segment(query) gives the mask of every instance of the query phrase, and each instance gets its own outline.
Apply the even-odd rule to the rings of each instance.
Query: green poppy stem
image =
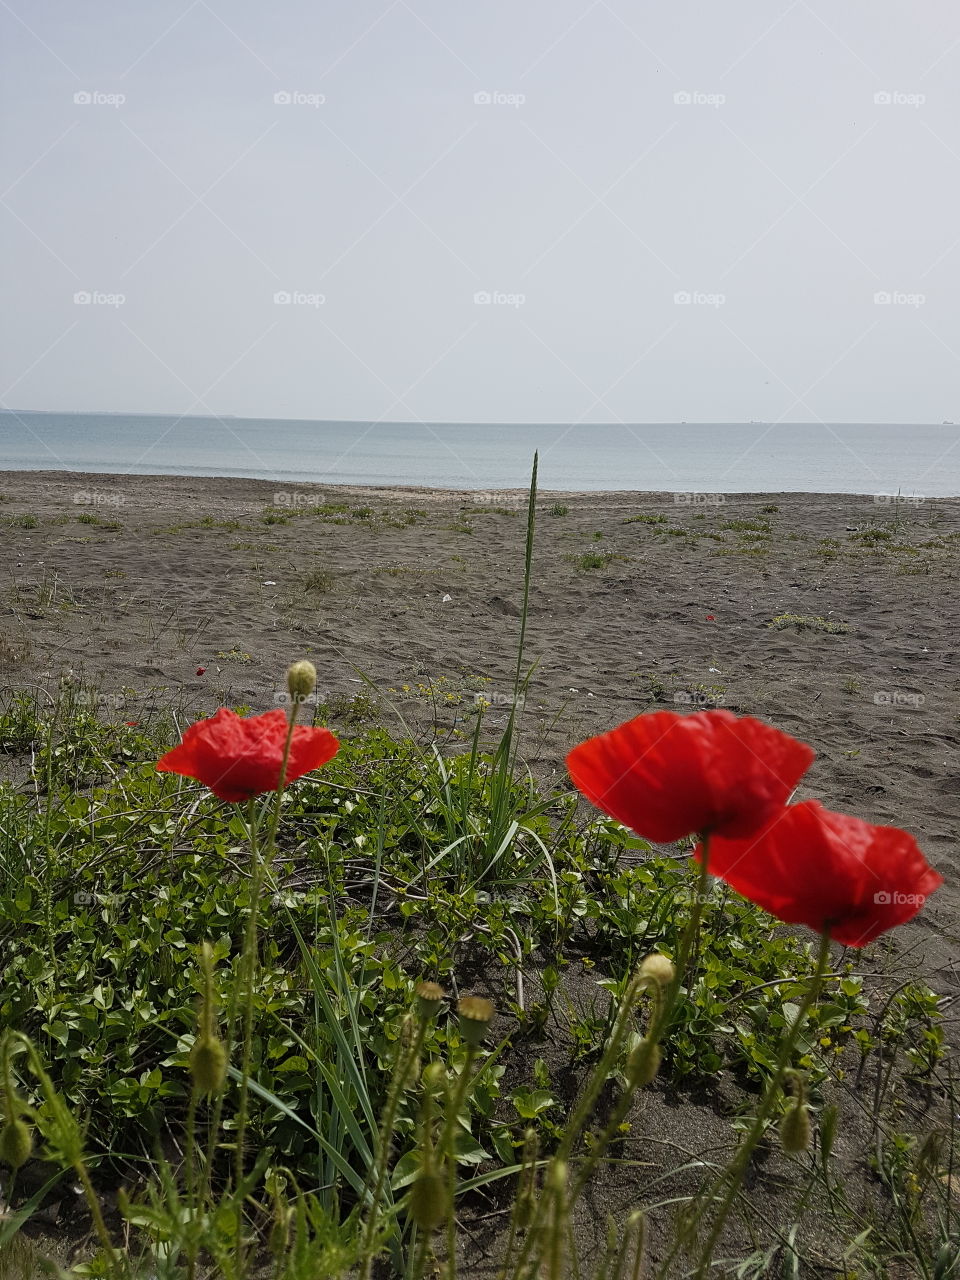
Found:
[[[259,839],[256,802],[252,796],[248,801],[248,832],[251,852],[250,875],[250,897],[241,963],[241,977],[244,1003],[243,1010],[243,1044],[240,1074],[240,1093],[238,1107],[235,1154],[235,1191],[242,1185],[244,1170],[244,1146],[249,1106],[249,1077],[252,1054],[253,1012],[258,961],[258,936],[259,902],[264,869],[272,861],[289,757],[298,710],[298,702],[292,701],[276,792],[276,796],[265,841],[261,847]],[[242,1256],[242,1200],[237,1205],[237,1242]],[[242,1263],[241,1274],[245,1274],[245,1263]]]

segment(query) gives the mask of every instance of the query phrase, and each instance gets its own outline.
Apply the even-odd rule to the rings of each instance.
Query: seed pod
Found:
[[[782,1149],[788,1153],[795,1154],[808,1150],[811,1140],[811,1131],[808,1106],[800,1102],[795,1102],[789,1108],[782,1118],[780,1125],[780,1134]]]
[[[483,1040],[487,1028],[495,1012],[493,1003],[486,998],[469,996],[461,999],[458,1004],[458,1010],[460,1030],[466,1043],[472,1047],[479,1047]]]
[[[227,1066],[227,1056],[223,1042],[217,1037],[210,1035],[202,1035],[196,1040],[190,1053],[190,1068],[194,1083],[201,1096],[215,1095],[221,1091],[225,1082]]]
[[[437,1016],[441,1010],[445,996],[443,989],[435,982],[423,981],[417,987],[415,993],[415,1005],[418,1015],[422,1020],[426,1021]]]
[[[8,1121],[0,1130],[0,1160],[16,1171],[29,1159],[33,1146],[32,1130],[24,1120],[18,1117]]]
[[[631,1052],[627,1060],[626,1075],[631,1088],[642,1087],[650,1083],[658,1072],[662,1056],[659,1046],[648,1038],[644,1037]]]

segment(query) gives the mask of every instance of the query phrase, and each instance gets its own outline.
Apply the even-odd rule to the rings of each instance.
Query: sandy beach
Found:
[[[916,922],[899,932],[899,945],[920,945],[931,982],[946,996],[959,988],[954,963],[960,958],[957,827],[960,810],[960,680],[956,662],[960,612],[960,498],[880,503],[871,496],[776,494],[727,496],[617,493],[540,493],[526,657],[534,665],[525,712],[524,753],[540,775],[562,780],[564,753],[578,740],[647,709],[719,706],[760,716],[812,743],[818,757],[799,794],[872,820],[910,829],[948,882]],[[522,590],[526,494],[316,486],[279,491],[273,483],[252,480],[8,472],[0,476],[3,583],[0,677],[6,690],[80,679],[107,718],[133,720],[170,701],[194,712],[226,703],[261,710],[274,704],[285,665],[293,656],[313,659],[337,728],[376,714],[395,728],[397,712],[419,733],[437,727],[453,744],[472,730],[479,695],[492,732],[504,724],[513,684]]]

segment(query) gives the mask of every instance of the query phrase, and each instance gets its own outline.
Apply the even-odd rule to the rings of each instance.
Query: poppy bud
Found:
[[[555,1194],[560,1195],[566,1191],[568,1176],[568,1166],[565,1161],[553,1159],[547,1169],[546,1178],[547,1188]]]
[[[447,1077],[446,1069],[441,1062],[431,1062],[424,1070],[422,1074],[422,1082],[424,1090],[429,1093],[439,1092],[445,1085]]]
[[[446,1179],[430,1164],[425,1164],[416,1177],[411,1187],[409,1202],[409,1213],[414,1222],[422,1229],[432,1231],[438,1228],[447,1218],[449,1207],[449,1189]]]
[[[811,1133],[808,1106],[798,1101],[791,1104],[780,1123],[780,1135],[782,1148],[786,1153],[795,1154],[808,1150],[811,1139]]]
[[[440,1012],[445,996],[443,989],[435,982],[423,981],[417,987],[415,993],[415,1005],[418,1016],[425,1021],[432,1019]]]
[[[287,683],[290,696],[294,704],[299,704],[305,701],[315,690],[317,681],[317,673],[313,664],[305,659],[293,663],[288,669],[287,676]]]
[[[31,1154],[33,1143],[32,1131],[25,1121],[20,1117],[9,1120],[0,1130],[0,1160],[15,1170],[19,1169],[27,1160]]]
[[[467,1044],[472,1047],[479,1047],[483,1040],[488,1025],[492,1019],[495,1011],[493,1003],[486,998],[468,996],[461,999],[458,1004],[458,1011],[460,1031]]]
[[[661,953],[652,953],[643,960],[640,967],[640,975],[654,980],[662,986],[668,986],[675,978],[675,968],[670,959]]]
[[[662,1055],[659,1046],[648,1037],[644,1037],[631,1052],[627,1060],[626,1073],[629,1084],[633,1088],[645,1086],[651,1082],[658,1072]]]
[[[194,1043],[190,1056],[190,1068],[195,1086],[201,1095],[214,1095],[220,1092],[225,1082],[227,1066],[227,1056],[223,1042],[214,1035],[201,1035]]]

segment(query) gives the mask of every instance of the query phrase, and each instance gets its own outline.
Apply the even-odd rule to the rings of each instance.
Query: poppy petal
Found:
[[[288,724],[286,713],[279,708],[254,717],[241,717],[223,707],[212,718],[196,722],[187,729],[180,745],[165,754],[157,763],[158,771],[176,773],[199,780],[222,800],[236,803],[257,794],[276,790],[279,784]],[[331,760],[340,746],[336,737],[328,729],[297,726],[293,730],[285,781],[291,782]]]
[[[710,838],[707,869],[745,897],[785,922],[805,925],[847,946],[862,947],[884,932],[914,917],[944,880],[928,863],[912,836],[898,828],[875,826],[849,815],[829,812],[814,800],[786,807],[762,829],[746,839]],[[702,849],[697,849],[697,860],[702,860]]]
[[[788,799],[816,755],[809,746],[760,721],[721,709],[685,715],[666,711],[645,714],[575,747],[566,758],[571,780],[592,803],[645,838],[666,844],[698,832],[710,831],[732,836],[745,835],[763,825]]]

